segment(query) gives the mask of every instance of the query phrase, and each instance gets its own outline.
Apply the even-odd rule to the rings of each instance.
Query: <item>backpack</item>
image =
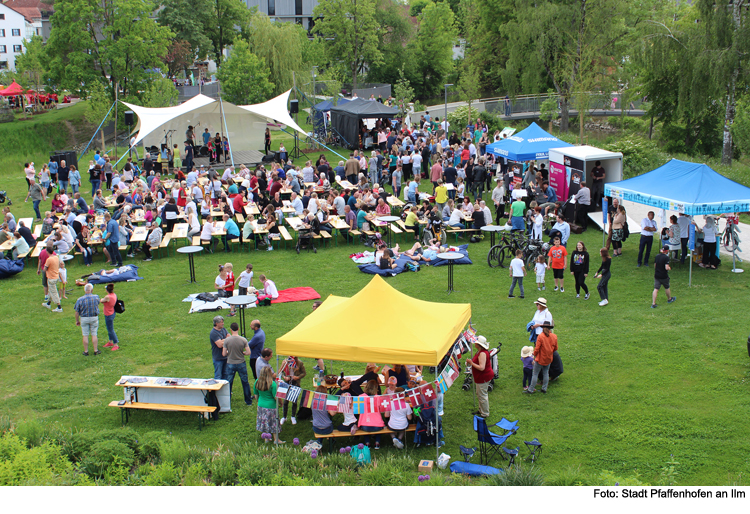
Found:
[[[410,261],[405,264],[405,268],[409,271],[417,272],[420,271],[420,266],[417,262]]]
[[[350,451],[350,455],[354,458],[358,466],[363,466],[371,463],[371,459],[370,448],[363,445],[362,449],[359,448],[359,445],[352,447]]]
[[[115,303],[114,307],[114,311],[119,314],[121,314],[125,312],[125,306],[124,302],[120,299],[118,298]]]

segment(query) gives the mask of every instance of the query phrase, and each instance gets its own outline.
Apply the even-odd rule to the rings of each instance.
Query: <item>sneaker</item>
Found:
[[[539,291],[543,290],[539,287],[536,289]]]
[[[525,392],[523,393],[532,394],[536,391],[528,389],[527,389],[523,391]]]
[[[99,355],[101,354],[101,350],[98,350],[94,352],[94,355]]]
[[[584,300],[588,300],[590,298],[590,294],[588,293],[586,293],[584,297]]]
[[[404,445],[398,438],[394,437],[393,440],[393,445],[398,449],[403,449],[404,447]]]
[[[668,301],[668,303],[674,303],[672,302],[676,301],[676,297],[672,296]]]
[[[265,250],[268,251],[273,251],[273,247],[271,246],[270,246]]]
[[[128,256],[126,257],[133,258],[136,256],[132,253],[128,254],[125,254]]]
[[[580,298],[580,294],[576,294],[576,298]]]
[[[61,313],[64,311],[59,307],[56,308],[51,310],[51,312]]]
[[[508,295],[508,298],[515,298],[515,296],[513,295]]]
[[[522,299],[526,298],[523,296],[518,297],[521,299]]]
[[[557,287],[559,286],[555,286],[553,291],[557,292],[559,288]]]
[[[147,258],[143,259],[143,262],[147,262],[152,261],[152,258]]]
[[[105,348],[110,348],[114,346],[115,345],[111,342],[109,342],[104,345]]]
[[[111,351],[116,351],[120,349],[118,345],[115,344],[111,349]]]
[[[292,425],[296,425],[297,423],[296,417],[293,416],[290,418]]]
[[[87,352],[83,352],[83,356],[89,356],[89,353]]]
[[[564,292],[564,288],[562,286],[560,289],[560,292]]]
[[[314,366],[313,370],[316,372],[320,372],[321,370],[319,366],[317,365],[315,366]]]
[[[523,389],[525,391],[529,390],[528,389],[528,386],[524,386]]]
[[[546,286],[542,286],[542,290],[546,290]]]
[[[599,306],[604,306],[608,304],[608,300],[606,299],[603,300],[599,302]]]
[[[285,417],[282,417],[280,421],[280,425],[283,425],[285,423],[286,419]]]
[[[42,306],[47,307],[45,308],[51,309],[51,304],[45,302],[45,303],[42,304]]]
[[[541,389],[541,392],[544,394],[548,393],[547,392],[547,390],[545,389]]]
[[[374,448],[375,450],[379,450],[380,448],[380,443],[376,442]]]
[[[641,266],[640,262],[638,265],[637,263],[637,268],[640,268]]]

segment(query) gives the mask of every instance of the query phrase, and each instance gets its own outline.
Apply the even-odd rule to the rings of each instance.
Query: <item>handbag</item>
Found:
[[[125,306],[124,302],[120,299],[117,299],[114,306],[114,311],[119,314],[121,314],[125,312]]]
[[[626,241],[630,234],[628,225],[627,221],[626,221],[623,226],[622,232],[623,231],[622,241]]]

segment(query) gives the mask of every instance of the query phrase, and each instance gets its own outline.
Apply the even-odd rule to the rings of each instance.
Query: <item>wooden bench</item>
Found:
[[[164,235],[161,243],[158,248],[161,250],[166,248],[167,250],[167,257],[169,257],[169,244],[171,243],[172,239],[172,233],[167,233],[169,234]]]
[[[320,232],[320,236],[324,241],[330,241],[332,238],[331,234],[328,232],[324,230],[321,230]]]
[[[192,238],[192,245],[195,246],[200,246],[201,244],[200,235],[194,235]]]
[[[129,420],[129,409],[165,411],[178,412],[188,412],[197,413],[199,417],[199,430],[202,429],[204,417],[205,413],[213,413],[220,407],[216,406],[174,405],[170,404],[149,403],[139,402],[127,402],[121,405],[116,400],[109,403],[109,407],[116,407],[121,409],[121,421],[124,426]]]
[[[286,249],[287,242],[289,242],[294,241],[292,237],[289,233],[286,227],[282,225],[278,225],[279,232],[280,236],[280,240],[283,240],[285,249]]]
[[[245,222],[245,218],[244,217],[241,213],[237,212],[236,211],[235,215],[238,225],[243,223]]]
[[[343,431],[335,430],[329,434],[320,434],[314,433],[315,439],[328,439],[329,445],[329,451],[332,451],[333,445],[333,439],[345,437],[354,437],[370,435],[395,434],[395,431],[385,426],[383,429],[373,432],[364,431],[359,429],[353,434],[349,431]],[[410,424],[405,430],[405,432],[416,432],[416,424]],[[406,440],[404,442],[406,445]]]
[[[453,228],[449,226],[447,231],[445,232],[448,234],[455,234],[456,237],[456,241],[458,241],[459,235],[465,233],[475,233],[478,231],[477,230],[473,228],[469,228],[461,229]]]

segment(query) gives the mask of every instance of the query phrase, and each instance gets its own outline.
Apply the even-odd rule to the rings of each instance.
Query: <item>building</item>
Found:
[[[313,10],[318,5],[318,0],[246,0],[248,8],[256,7],[258,11],[269,16],[273,20],[292,22],[299,24],[309,31],[314,27]]]
[[[53,10],[52,5],[43,3],[38,0],[1,0],[0,5],[0,70],[10,69],[15,71],[15,56],[24,52],[23,42],[37,35],[46,40],[49,36],[51,26],[49,21]]]

